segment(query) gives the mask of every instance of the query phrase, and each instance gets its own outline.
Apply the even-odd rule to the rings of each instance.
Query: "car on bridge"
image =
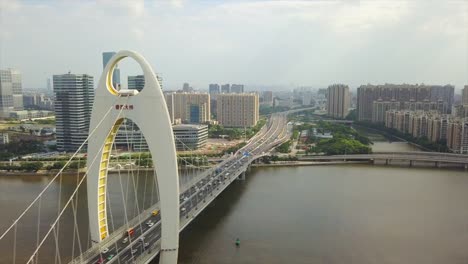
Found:
[[[129,237],[133,235],[135,231],[133,228],[131,228],[127,230],[125,234],[125,236],[128,236]]]

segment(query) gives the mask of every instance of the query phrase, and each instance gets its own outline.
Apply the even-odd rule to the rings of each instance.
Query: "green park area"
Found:
[[[360,132],[346,125],[323,121],[320,121],[312,123],[304,123],[295,126],[293,136],[294,140],[298,140],[299,144],[297,146],[298,149],[302,149],[306,155],[311,154],[339,155],[342,154],[358,154],[371,153],[371,140]],[[300,137],[301,131],[307,131],[305,137]]]

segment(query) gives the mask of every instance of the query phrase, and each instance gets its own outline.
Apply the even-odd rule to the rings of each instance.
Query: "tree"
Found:
[[[29,171],[33,171],[35,172],[39,170],[43,167],[43,163],[41,162],[22,162],[19,168],[20,170]]]

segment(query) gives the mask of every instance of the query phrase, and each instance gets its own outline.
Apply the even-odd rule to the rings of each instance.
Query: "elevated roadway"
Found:
[[[240,177],[243,177],[250,164],[257,159],[267,154],[274,147],[288,140],[292,132],[292,125],[287,124],[287,115],[292,112],[302,111],[303,109],[272,114],[266,125],[253,137],[247,143],[244,147],[218,164],[215,168],[209,169],[201,173],[186,185],[181,187],[180,200],[180,223],[181,231],[187,226],[225,189],[234,181]],[[72,263],[148,263],[159,253],[160,247],[159,242],[161,229],[160,222],[160,214],[154,210],[158,210],[158,203],[116,231],[103,241],[97,244],[72,261]],[[131,229],[133,234],[129,236],[126,231]]]

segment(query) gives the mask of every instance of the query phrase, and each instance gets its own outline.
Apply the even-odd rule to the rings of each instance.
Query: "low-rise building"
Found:
[[[185,151],[190,150],[195,150],[201,148],[205,146],[208,139],[208,125],[193,125],[183,124],[181,125],[174,125],[173,130],[175,141],[176,149]]]

